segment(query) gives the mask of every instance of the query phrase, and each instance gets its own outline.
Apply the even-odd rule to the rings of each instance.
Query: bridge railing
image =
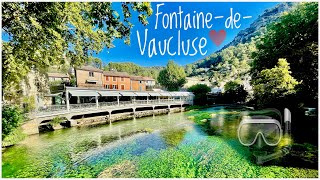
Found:
[[[131,105],[134,103],[131,101],[120,101],[119,104],[120,106],[124,106]]]
[[[67,110],[67,106],[65,105],[51,105],[49,106],[40,107],[35,111],[38,112],[49,112],[56,111]]]
[[[99,102],[99,108],[101,108],[111,106],[117,106],[118,104],[118,102],[116,101],[114,102]]]
[[[192,99],[191,101],[187,100],[182,100],[182,101],[175,99],[161,99],[160,102],[157,98],[157,100],[145,100],[125,101],[119,101],[119,105],[117,101],[109,102],[99,102],[98,105],[99,109],[102,108],[107,107],[124,106],[129,106],[145,104],[161,104],[165,105],[175,103],[181,104],[179,103],[188,104],[192,104]],[[65,105],[50,105],[52,106],[47,106],[39,108],[31,114],[38,116],[45,115],[49,115],[61,112],[66,112],[67,110],[67,106]],[[84,103],[80,104],[70,104],[70,111],[88,110],[93,109],[97,109],[97,104],[95,103]]]
[[[80,104],[70,104],[70,110],[71,110],[78,109],[76,110],[81,109],[91,109],[96,108],[96,103],[84,103]]]

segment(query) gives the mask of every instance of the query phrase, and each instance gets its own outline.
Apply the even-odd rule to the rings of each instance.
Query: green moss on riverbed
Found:
[[[314,169],[309,169],[275,166],[261,166],[257,165],[249,159],[250,153],[247,149],[240,146],[238,144],[235,140],[229,141],[225,141],[218,137],[209,137],[209,141],[213,142],[209,144],[207,140],[198,143],[194,146],[183,145],[176,149],[172,149],[162,150],[160,153],[150,149],[138,163],[138,173],[139,177],[156,178],[180,177],[189,178],[210,178],[208,177],[217,178],[221,178],[226,177],[230,178],[251,177],[277,178],[282,177],[286,178],[293,177],[318,177],[318,171]]]
[[[317,167],[301,164],[301,157],[303,153],[305,163],[317,162],[317,148],[308,144],[294,144],[292,156],[261,166],[256,164],[250,149],[241,145],[236,137],[237,124],[241,118],[239,111],[234,109],[226,110],[222,108],[183,113],[171,114],[167,116],[149,117],[135,122],[131,121],[119,122],[119,127],[116,123],[111,126],[81,130],[74,128],[54,132],[49,136],[45,134],[30,140],[31,144],[24,144],[9,148],[3,154],[2,177],[51,177],[55,178],[68,177],[79,178],[110,177],[139,177],[144,178],[171,177],[221,178],[244,177],[274,177],[278,178],[301,177],[318,177]],[[216,127],[211,135],[201,127],[210,123]],[[298,163],[292,165],[293,160]],[[67,140],[65,137],[73,138]],[[189,121],[185,118],[189,116]],[[191,122],[195,121],[198,125]]]

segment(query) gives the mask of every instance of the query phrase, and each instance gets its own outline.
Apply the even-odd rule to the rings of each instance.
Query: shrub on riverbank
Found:
[[[22,129],[19,127],[15,129],[8,135],[2,140],[2,147],[6,147],[11,146],[23,140],[27,135],[23,133],[22,134]]]
[[[24,121],[25,117],[22,110],[18,106],[8,105],[4,105],[2,111],[2,147],[13,145],[20,141],[24,139],[26,135],[22,133],[21,129],[19,127],[23,121]]]

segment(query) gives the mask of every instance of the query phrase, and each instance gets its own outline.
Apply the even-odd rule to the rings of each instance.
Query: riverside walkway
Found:
[[[131,112],[134,116],[137,111],[143,111],[148,110],[153,112],[157,109],[167,109],[169,112],[171,107],[179,107],[182,109],[183,106],[193,104],[193,94],[189,92],[152,92],[154,91],[147,92],[119,91],[83,89],[75,88],[66,88],[64,95],[64,97],[59,97],[65,100],[65,104],[61,105],[54,105],[39,107],[34,111],[28,114],[29,120],[24,125],[26,134],[34,134],[39,132],[38,127],[42,124],[48,123],[57,117],[66,119],[70,124],[72,126],[76,124],[74,117],[85,115],[105,114],[110,120],[113,113],[114,114],[121,113],[121,111]],[[86,98],[90,97],[92,101],[96,101],[93,103],[70,103],[69,99],[74,98]],[[113,97],[117,101],[105,102],[100,102],[99,99],[104,97]],[[130,100],[125,101],[119,100],[123,97],[125,97]],[[144,99],[144,100],[135,99],[138,97]]]

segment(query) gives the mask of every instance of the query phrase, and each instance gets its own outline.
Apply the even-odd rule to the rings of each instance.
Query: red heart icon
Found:
[[[226,32],[225,30],[221,30],[218,32],[214,31],[216,30],[211,30],[209,33],[209,35],[212,41],[218,46],[223,42],[226,36]]]

